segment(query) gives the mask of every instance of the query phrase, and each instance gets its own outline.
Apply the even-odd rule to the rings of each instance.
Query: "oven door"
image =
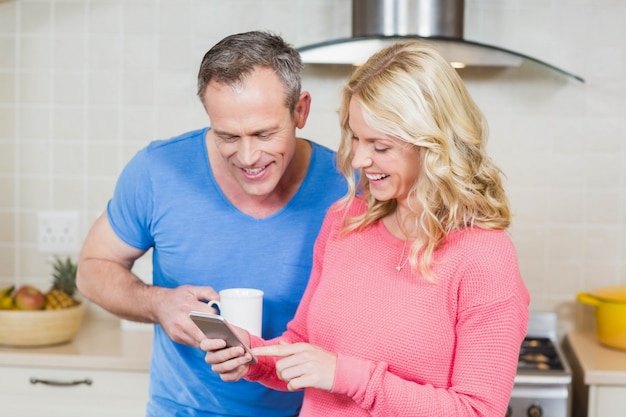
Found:
[[[569,409],[570,385],[566,384],[517,383],[515,383],[512,393],[506,417],[570,417]]]

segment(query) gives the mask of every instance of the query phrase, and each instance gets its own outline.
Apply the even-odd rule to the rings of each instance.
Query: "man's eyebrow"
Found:
[[[278,130],[278,127],[267,127],[255,131],[250,134],[250,136],[258,136],[264,134],[270,133]],[[236,134],[228,132],[215,129],[213,129],[213,130],[216,135],[223,136],[241,136],[238,134]]]
[[[230,133],[225,131],[221,131],[214,128],[213,127],[213,131],[215,135],[224,136],[236,136]]]

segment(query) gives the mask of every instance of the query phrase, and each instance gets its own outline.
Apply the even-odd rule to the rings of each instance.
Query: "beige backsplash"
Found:
[[[230,0],[182,1],[60,0],[54,1],[22,0],[0,2],[0,137],[0,284],[30,282],[45,286],[49,281],[49,256],[37,252],[37,213],[44,210],[79,210],[81,237],[105,206],[120,170],[133,154],[152,139],[164,138],[209,124],[195,95],[196,68],[205,50],[229,32],[270,28],[298,46],[350,35],[350,0]],[[489,151],[507,175],[506,184],[515,214],[511,235],[519,252],[521,270],[532,295],[532,310],[557,310],[563,330],[577,322],[589,327],[594,313],[574,300],[578,292],[609,285],[626,284],[626,79],[621,72],[626,63],[626,28],[623,24],[624,6],[621,2],[602,0],[506,1],[476,0],[466,3],[465,38],[507,48],[539,58],[585,77],[585,85],[529,64],[517,69],[470,70],[461,73],[490,123]],[[307,67],[303,84],[314,96],[310,121],[300,134],[336,148],[339,134],[337,114],[339,91],[348,72],[342,67]]]

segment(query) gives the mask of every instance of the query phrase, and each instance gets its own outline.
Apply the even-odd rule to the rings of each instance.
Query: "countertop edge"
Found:
[[[18,367],[57,368],[76,370],[85,369],[111,371],[149,372],[149,364],[139,363],[137,361],[130,359],[125,360],[103,356],[70,355],[66,356],[31,353],[27,355],[21,354],[6,354],[2,351],[2,359],[0,359],[0,366],[13,367]]]
[[[581,367],[584,374],[584,383],[588,385],[607,385],[626,386],[626,351],[603,346],[598,340],[595,332],[589,331],[585,331],[573,330],[567,334],[567,340]]]

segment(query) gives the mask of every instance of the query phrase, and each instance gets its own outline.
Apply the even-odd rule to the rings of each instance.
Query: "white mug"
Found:
[[[210,300],[207,304],[219,310],[219,314],[232,324],[242,328],[257,336],[261,336],[262,331],[263,291],[257,289],[245,288],[231,288],[219,291],[220,300]]]

